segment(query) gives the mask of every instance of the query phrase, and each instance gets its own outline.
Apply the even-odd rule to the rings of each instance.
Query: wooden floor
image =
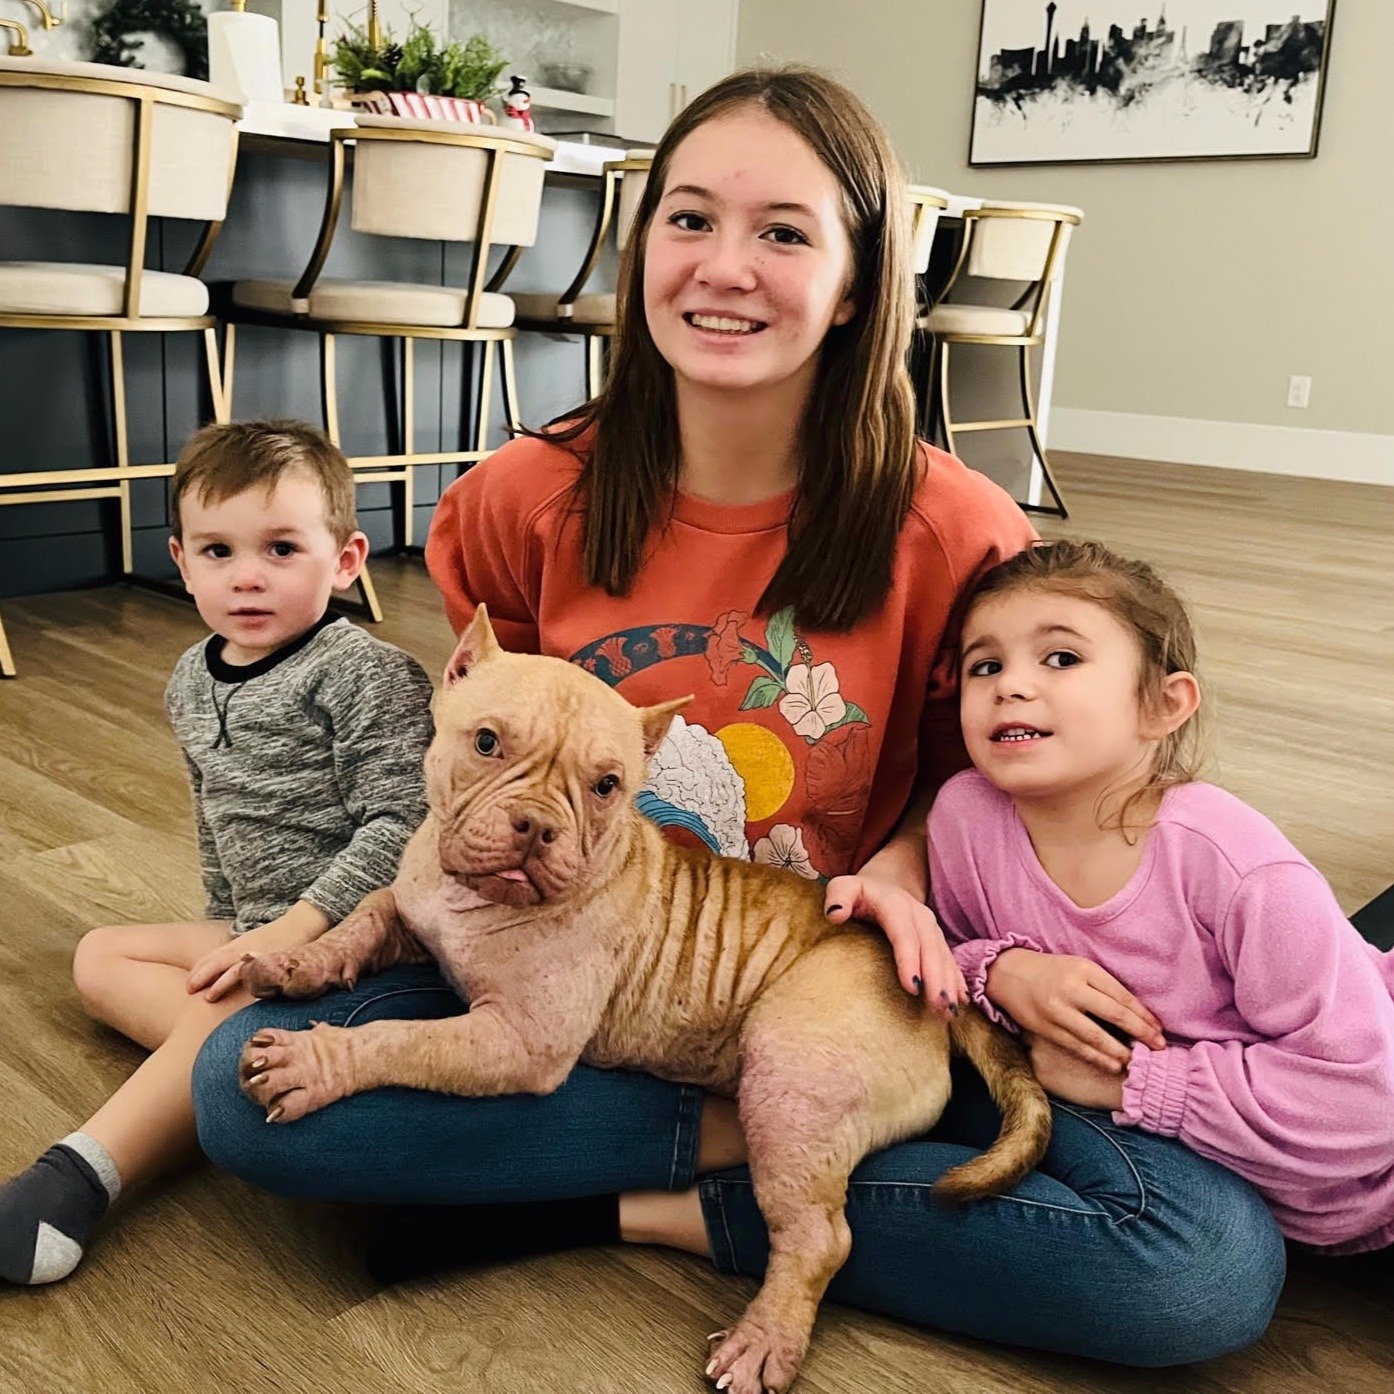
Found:
[[[75,1278],[54,1289],[0,1291],[0,1394],[173,1394],[314,1391],[473,1391],[477,1394],[698,1394],[704,1334],[727,1323],[752,1289],[684,1256],[613,1248],[382,1292],[358,1273],[336,1211],[268,1198],[206,1167],[128,1204]],[[1058,468],[1075,514],[1065,529],[1158,561],[1191,598],[1200,620],[1223,782],[1273,817],[1329,876],[1349,912],[1394,879],[1394,490],[1062,456]],[[73,943],[95,923],[192,917],[201,909],[183,774],[160,708],[163,683],[177,654],[202,633],[191,607],[121,588],[6,602],[4,613],[21,678],[0,685],[0,1083],[6,1103],[0,1138],[0,1175],[16,1169],[90,1113],[136,1063],[138,1051],[83,1018],[67,975]],[[808,1394],[1035,1394],[1046,1391],[1162,1391],[1166,1394],[1386,1394],[1394,1385],[1394,1281],[1308,1260],[1296,1265],[1271,1333],[1256,1350],[1199,1368],[1136,1373],[939,1337],[843,1309],[826,1308],[801,1387]],[[384,561],[375,570],[389,618],[379,630],[439,671],[451,645],[437,599],[418,561]],[[926,1254],[927,1281],[953,1282]]]

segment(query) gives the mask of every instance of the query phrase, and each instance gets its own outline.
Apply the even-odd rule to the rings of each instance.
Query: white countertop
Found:
[[[330,130],[358,125],[353,112],[289,104],[250,103],[245,106],[241,129],[244,134],[327,144]],[[604,163],[625,158],[626,152],[615,147],[560,141],[546,169],[553,172],[599,176]],[[421,122],[420,124],[447,127],[458,123]],[[483,129],[501,132],[507,128],[489,125]]]

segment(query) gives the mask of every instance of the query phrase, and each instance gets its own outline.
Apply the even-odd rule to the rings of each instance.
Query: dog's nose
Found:
[[[557,838],[557,829],[551,826],[541,825],[525,816],[515,815],[510,823],[520,839],[539,840],[544,844],[551,844]]]

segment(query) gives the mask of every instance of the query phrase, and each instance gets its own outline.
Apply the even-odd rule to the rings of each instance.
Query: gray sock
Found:
[[[79,1264],[89,1234],[121,1190],[120,1174],[103,1144],[83,1132],[75,1132],[50,1148],[29,1168],[0,1186],[0,1279],[24,1285],[46,1284],[65,1277]]]

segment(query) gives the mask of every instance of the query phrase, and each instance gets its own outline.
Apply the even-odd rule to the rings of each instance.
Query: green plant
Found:
[[[438,85],[444,54],[438,47],[436,36],[430,28],[413,22],[413,27],[401,47],[401,54],[392,85],[396,91],[427,91],[439,94],[444,90]]]
[[[434,90],[451,97],[482,102],[494,94],[496,81],[508,63],[484,34],[474,34],[464,45],[454,41],[443,50],[440,77],[442,85]]]
[[[399,45],[386,30],[382,45],[376,49],[370,45],[365,25],[354,25],[336,41],[332,63],[340,79],[349,91],[420,91],[481,102],[493,94],[496,81],[507,63],[484,35],[476,34],[463,44],[453,41],[442,46],[433,30],[414,21],[407,39]]]
[[[404,48],[394,40],[389,30],[384,30],[382,45],[375,47],[370,43],[365,25],[353,25],[336,39],[331,63],[345,88],[351,92],[393,91]]]

